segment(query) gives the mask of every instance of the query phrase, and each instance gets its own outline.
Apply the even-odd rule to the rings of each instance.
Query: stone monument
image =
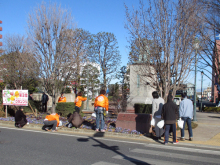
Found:
[[[124,129],[136,130],[143,133],[149,133],[150,124],[151,116],[150,114],[135,114],[134,104],[138,103],[141,104],[152,104],[152,92],[155,91],[155,87],[151,85],[156,81],[155,71],[151,65],[146,65],[149,51],[148,52],[148,48],[147,51],[145,50],[146,53],[141,53],[140,51],[139,60],[134,64],[130,65],[130,94],[127,103],[126,113],[119,113],[117,119],[116,123],[116,127],[120,127]],[[148,77],[150,74],[151,78]]]

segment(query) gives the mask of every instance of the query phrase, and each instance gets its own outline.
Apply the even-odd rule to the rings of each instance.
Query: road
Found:
[[[59,132],[55,133],[22,129],[14,128],[0,127],[0,159],[1,165],[55,165],[133,165],[152,164],[161,165],[159,164],[168,165],[179,165],[194,164],[196,165],[219,164],[220,158],[220,148],[202,147],[197,147],[190,145],[182,145],[178,144],[176,145],[170,144],[166,146],[160,143],[148,143],[141,141],[131,141],[120,139],[107,138],[101,137],[102,133],[95,134],[94,137],[74,135],[75,134],[67,134]]]

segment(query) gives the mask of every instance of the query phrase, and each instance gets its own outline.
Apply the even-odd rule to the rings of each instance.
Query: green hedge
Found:
[[[152,104],[136,104],[134,105],[135,111],[135,113],[139,113],[150,114],[152,113]]]
[[[205,112],[220,112],[220,107],[204,107],[201,109]]]
[[[66,102],[62,103],[62,102],[60,103],[56,103],[56,110],[57,114],[59,112],[61,113],[63,117],[65,117],[70,113],[72,114],[75,110],[75,103],[73,102]],[[83,118],[84,115],[82,111],[82,106],[81,108],[80,114]]]

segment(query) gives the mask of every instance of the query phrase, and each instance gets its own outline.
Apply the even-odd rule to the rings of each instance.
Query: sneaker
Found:
[[[193,138],[191,137],[190,136],[189,141],[193,141]]]
[[[57,130],[53,130],[50,132],[57,132]]]
[[[100,131],[98,130],[100,129],[96,129],[96,132]]]
[[[183,139],[181,136],[180,140],[182,141],[186,141],[185,140],[184,136]]]
[[[172,143],[174,144],[178,144],[180,142],[176,140],[177,141]]]
[[[72,127],[72,123],[69,123],[68,126],[68,128],[71,128]]]
[[[164,143],[164,145],[168,145],[168,143]]]
[[[101,132],[105,132],[104,128],[102,131],[101,129]]]

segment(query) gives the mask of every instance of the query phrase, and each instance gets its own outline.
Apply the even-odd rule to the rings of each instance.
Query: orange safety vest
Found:
[[[57,128],[59,125],[59,115],[57,113],[53,113],[50,115],[48,115],[44,118],[47,119],[49,121],[57,120]]]
[[[58,102],[66,102],[66,97],[59,97]]]
[[[107,97],[102,94],[97,97],[96,98],[94,103],[94,107],[98,107],[96,106],[102,107],[106,109],[107,112],[108,110],[109,105],[108,98]]]
[[[81,107],[82,103],[82,101],[84,101],[88,99],[86,97],[78,96],[77,97],[75,100],[75,106],[80,107]]]

